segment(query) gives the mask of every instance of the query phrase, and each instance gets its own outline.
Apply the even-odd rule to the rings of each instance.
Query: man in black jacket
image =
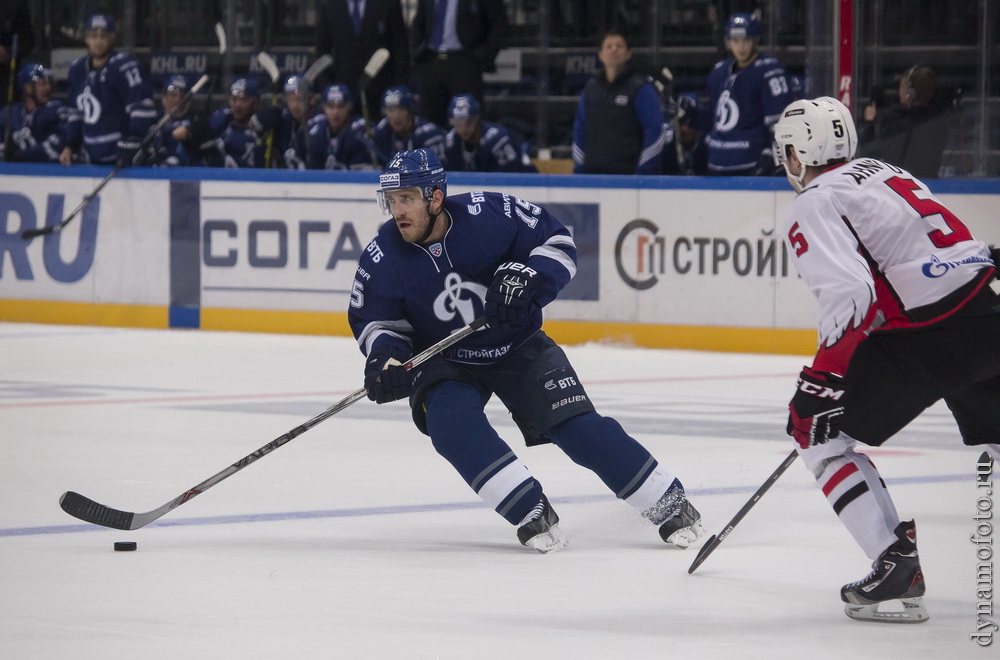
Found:
[[[610,31],[604,35],[597,55],[604,68],[588,81],[580,97],[574,122],[572,151],[575,173],[606,174],[660,174],[661,156],[666,138],[660,97],[649,76],[636,71],[631,64],[631,51],[624,35],[616,31]]]
[[[359,81],[364,68],[374,52],[380,48],[387,49],[391,57],[367,87],[365,95],[369,108],[378,108],[385,90],[391,86],[409,83],[410,69],[410,58],[408,34],[402,13],[400,0],[327,0],[321,4],[317,30],[317,55],[332,54],[334,61],[329,82],[347,85],[353,98],[360,99]]]
[[[452,97],[461,94],[471,94],[483,104],[483,72],[496,72],[495,62],[497,54],[503,45],[508,25],[503,0],[418,0],[416,13],[411,28],[411,41],[421,116],[441,126],[447,126],[447,107]]]

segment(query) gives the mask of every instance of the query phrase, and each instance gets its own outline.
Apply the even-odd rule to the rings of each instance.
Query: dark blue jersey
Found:
[[[521,152],[519,146],[514,144],[509,130],[501,125],[481,120],[481,136],[478,142],[471,146],[463,142],[453,128],[446,136],[445,159],[446,169],[454,171],[497,172],[538,172],[527,155]]]
[[[216,164],[229,168],[265,168],[265,140],[278,116],[277,108],[263,108],[252,116],[249,122],[242,126],[234,124],[231,109],[223,108],[212,113],[209,122],[211,134],[216,138],[217,160]]]
[[[542,207],[498,192],[473,192],[446,198],[444,207],[452,222],[443,240],[426,247],[404,242],[392,219],[383,224],[362,255],[355,276],[348,317],[353,332],[365,356],[378,346],[391,345],[406,353],[418,353],[484,314],[485,295],[499,266],[508,262],[520,262],[535,270],[540,281],[538,295],[526,324],[518,328],[487,328],[463,340],[444,353],[449,360],[473,364],[494,363],[541,328],[543,306],[551,302],[576,273],[576,247],[567,229]]]
[[[325,115],[309,126],[306,147],[306,168],[311,169],[344,170],[373,169],[372,157],[365,143],[349,124],[339,134],[333,134]]]
[[[412,132],[406,135],[397,135],[390,126],[388,120],[384,118],[372,129],[371,141],[377,152],[380,165],[385,166],[390,159],[399,151],[427,148],[433,151],[442,161],[446,161],[445,150],[445,131],[437,125],[421,117],[413,117],[414,123]]]
[[[135,59],[126,53],[113,50],[108,60],[102,67],[92,69],[88,55],[74,61],[69,68],[67,104],[76,110],[79,120],[71,123],[68,138],[74,148],[82,145],[83,160],[93,163],[110,164],[117,160],[117,141],[132,136],[142,138],[156,121],[157,113],[153,103],[151,89]]]
[[[735,59],[731,57],[716,64],[708,76],[707,83],[714,120],[707,141],[709,152],[709,171],[722,174],[755,168],[760,162],[764,150],[771,147],[773,126],[786,106],[793,100],[783,65],[776,59],[761,53],[747,68],[734,72]]]
[[[60,154],[66,142],[65,126],[73,112],[60,101],[52,100],[27,113],[24,103],[16,103],[11,107],[10,116],[11,120],[10,137],[16,148],[16,156],[4,153],[1,157],[5,160],[28,162],[57,162]],[[5,108],[0,114],[0,134],[5,135],[7,130],[6,123],[8,114]]]

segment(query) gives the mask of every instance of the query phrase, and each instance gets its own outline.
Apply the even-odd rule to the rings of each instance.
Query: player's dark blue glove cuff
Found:
[[[498,268],[485,300],[485,311],[490,327],[515,327],[524,323],[530,311],[539,283],[539,276],[535,270],[519,262],[507,262]]]
[[[814,370],[806,366],[801,373],[797,385],[797,390],[789,405],[790,413],[785,431],[794,438],[801,448],[807,449],[818,444],[823,444],[839,435],[844,408],[845,383],[843,379],[834,374]]]
[[[408,397],[412,391],[412,374],[400,364],[410,357],[395,346],[386,346],[374,349],[368,356],[366,361],[364,385],[368,391],[367,395],[369,399],[380,404]]]
[[[123,138],[117,142],[117,163],[123,167],[138,166],[146,164],[143,151],[141,147],[142,138],[137,136],[129,136]]]

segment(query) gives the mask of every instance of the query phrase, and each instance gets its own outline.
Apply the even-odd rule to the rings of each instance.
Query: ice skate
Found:
[[[559,518],[546,497],[543,493],[540,501],[517,529],[517,535],[521,544],[534,549],[543,554],[560,550],[568,546],[569,540],[558,526]]]
[[[895,531],[898,540],[886,549],[873,564],[873,570],[865,579],[843,586],[841,592],[842,600],[846,603],[845,614],[855,620],[898,623],[921,623],[928,620],[929,614],[921,602],[925,591],[925,584],[917,553],[915,526],[913,520],[899,523]],[[887,603],[896,601],[903,607],[881,608]]]
[[[679,508],[678,512],[660,525],[659,530],[660,537],[667,543],[684,550],[705,534],[700,514],[697,509],[685,498]]]

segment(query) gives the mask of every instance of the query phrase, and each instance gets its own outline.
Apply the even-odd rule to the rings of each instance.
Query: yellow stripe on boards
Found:
[[[5,299],[0,302],[0,321],[38,323],[45,324],[152,328],[168,328],[168,310],[166,306],[91,303],[33,300],[17,300]]]

